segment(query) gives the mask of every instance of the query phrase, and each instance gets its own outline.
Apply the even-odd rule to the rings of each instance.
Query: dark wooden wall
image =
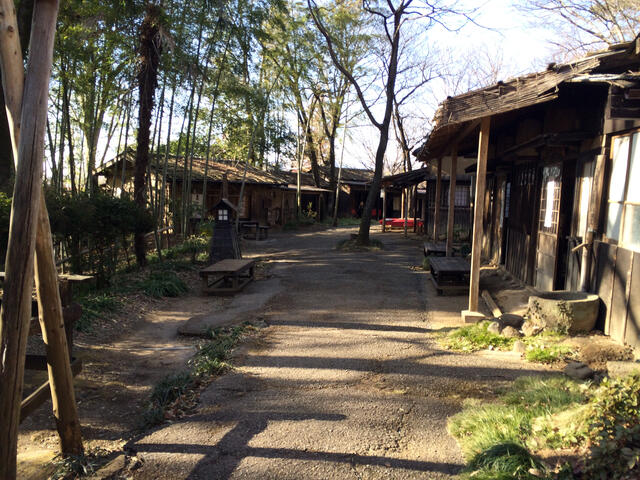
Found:
[[[640,254],[618,246],[603,242],[597,242],[594,251],[595,257],[594,286],[593,291],[599,295],[602,301],[598,323],[598,327],[617,341],[626,343],[633,346],[640,346]]]

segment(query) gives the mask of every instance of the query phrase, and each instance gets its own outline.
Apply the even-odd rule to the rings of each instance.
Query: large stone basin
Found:
[[[600,299],[597,294],[571,291],[555,291],[551,292],[544,292],[529,298],[527,314],[529,320],[542,328],[563,332],[574,333],[591,331],[594,327],[598,316]]]

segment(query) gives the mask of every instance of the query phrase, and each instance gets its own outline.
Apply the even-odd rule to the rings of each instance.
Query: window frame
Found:
[[[639,137],[638,142],[640,148],[640,128],[636,128],[625,132],[621,132],[611,135],[611,146],[609,154],[608,177],[608,185],[606,199],[606,211],[603,238],[608,243],[616,245],[635,252],[640,252],[640,238],[635,245],[624,242],[625,230],[626,206],[640,207],[640,202],[627,200],[629,190],[632,154],[633,150],[633,139],[636,135]],[[616,139],[628,137],[629,139],[625,170],[624,189],[621,201],[615,200],[611,200],[611,184],[613,172],[613,165],[615,154],[615,148]],[[609,207],[613,204],[621,205],[620,216],[620,224],[617,239],[607,236],[607,229],[609,218]],[[637,157],[640,158],[640,153]]]

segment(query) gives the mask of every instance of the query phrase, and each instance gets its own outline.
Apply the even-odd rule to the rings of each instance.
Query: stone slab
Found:
[[[221,311],[217,311],[203,314],[192,317],[178,328],[178,333],[182,335],[191,336],[206,336],[209,330],[217,327],[230,325],[250,319],[255,312],[260,312],[268,301],[282,290],[280,280],[276,278],[272,278],[264,281],[254,282],[245,289],[243,293],[233,298],[233,300],[227,308]]]

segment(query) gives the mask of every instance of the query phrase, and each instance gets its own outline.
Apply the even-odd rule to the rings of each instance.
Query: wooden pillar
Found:
[[[440,157],[437,162],[437,176],[435,196],[434,209],[433,241],[437,243],[439,239],[440,208],[441,204],[441,190],[442,162],[442,158]]]
[[[24,135],[31,137],[30,141],[43,141],[48,95],[49,72],[57,12],[58,2],[36,2],[26,90],[22,80],[24,76],[15,16],[3,15],[5,22],[2,26],[2,61],[3,73],[15,72],[13,82],[10,76],[3,79],[7,110],[9,115],[12,143],[17,172],[21,168],[21,164],[31,156],[33,161],[43,163],[42,152],[39,145],[31,145],[31,153],[25,149],[21,140],[19,118],[40,116],[28,124],[23,121]],[[60,295],[48,214],[43,193],[41,191],[36,218],[35,258],[36,288],[38,293],[39,315],[43,338],[46,346],[49,380],[52,403],[63,454],[82,454],[82,442],[73,386],[73,376],[71,370]],[[37,100],[38,106],[30,109],[28,101],[22,106],[23,91],[25,100],[38,93],[42,96]],[[8,7],[3,0],[0,9],[5,13],[14,6]],[[6,473],[4,450],[1,470]],[[18,145],[22,145],[22,150],[18,151]],[[31,288],[28,292],[30,304]],[[10,47],[8,53],[3,47]]]
[[[446,256],[452,256],[453,252],[454,220],[455,222],[455,193],[456,187],[457,165],[457,144],[454,144],[451,151],[451,169],[449,187],[449,196],[448,217],[447,228],[446,251]]]
[[[403,190],[404,196],[403,206],[404,232],[404,236],[407,237],[408,233],[408,220],[409,198],[409,190],[406,186]]]
[[[382,233],[386,232],[386,228],[387,206],[386,189],[383,185],[382,190],[383,205],[382,208]]]
[[[579,289],[584,292],[589,291],[590,283],[590,274],[592,265],[594,241],[599,221],[604,189],[604,174],[606,161],[607,157],[606,152],[606,136],[604,136],[602,143],[602,153],[596,157],[595,167],[589,201],[587,229],[584,242],[585,246],[582,250],[582,258],[580,274],[580,282]]]
[[[422,201],[422,215],[423,227],[422,234],[425,235],[427,234],[427,219],[428,221],[427,214],[427,193],[428,195],[427,188],[428,184],[427,179],[425,174],[424,184],[425,182],[425,194]]]
[[[484,202],[486,183],[486,173],[491,117],[482,118],[479,140],[474,209],[472,254],[469,293],[469,311],[474,312],[478,311],[480,265],[482,246],[483,228]]]
[[[414,219],[413,226],[413,232],[416,233],[418,232],[418,222],[417,224],[418,216],[418,184],[416,184],[413,189],[413,221]]]

